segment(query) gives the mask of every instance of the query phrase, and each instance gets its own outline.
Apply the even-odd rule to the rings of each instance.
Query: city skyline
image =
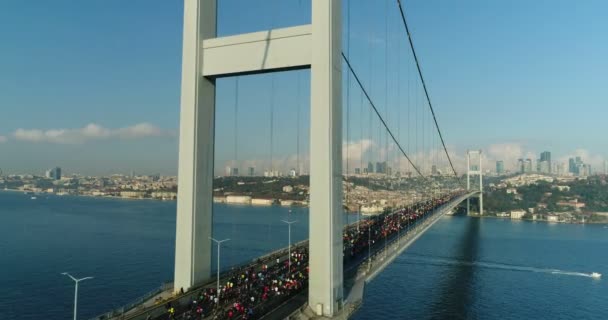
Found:
[[[0,46],[3,52],[0,105],[0,166],[5,172],[42,174],[52,164],[73,172],[92,174],[128,173],[132,170],[144,173],[176,174],[180,60],[183,5],[178,2],[153,1],[143,13],[139,4],[108,1],[103,4],[57,1],[33,7],[23,3],[0,3],[0,18],[23,32],[0,31],[5,40]],[[482,149],[487,157],[485,168],[492,168],[495,160],[505,160],[505,169],[513,169],[518,158],[537,159],[540,150],[551,150],[556,162],[580,155],[601,172],[608,148],[602,138],[603,117],[571,118],[571,110],[585,108],[587,114],[601,116],[608,101],[600,84],[606,82],[607,74],[602,72],[608,47],[596,39],[608,31],[600,13],[608,4],[596,0],[578,5],[574,16],[567,1],[558,1],[548,4],[517,1],[504,4],[469,1],[457,4],[443,3],[441,12],[433,1],[407,3],[406,8],[429,88],[448,147],[459,171],[463,169],[464,152],[468,149]],[[303,71],[270,76],[241,77],[238,144],[240,161],[263,163],[273,157],[291,168],[294,157],[306,162],[308,102],[305,98],[309,89],[307,73]],[[281,1],[277,10],[263,13],[267,5],[229,3],[220,8],[219,33],[226,34],[297,24],[310,18],[307,2]],[[399,107],[390,96],[386,104],[383,97],[385,79],[379,76],[385,69],[383,30],[363,31],[376,24],[384,13],[383,8],[370,9],[363,4],[352,14],[360,18],[364,11],[370,23],[352,27],[353,61],[364,69],[371,63],[378,73],[363,71],[365,80],[376,79],[370,91],[380,106]],[[233,132],[234,79],[228,78],[218,82],[218,100],[216,173],[222,173],[227,162],[233,160]],[[275,115],[277,119],[297,119],[297,109],[301,114],[299,135],[288,121],[276,121],[274,131],[286,133],[273,141],[276,154],[270,155],[268,133],[255,127],[267,119],[267,107],[271,99],[276,106],[287,106]],[[358,61],[362,49],[357,40],[374,43],[379,57],[372,61]],[[242,21],[223,23],[239,8],[244,12]],[[391,48],[393,62],[405,48]],[[346,146],[359,143],[356,136],[349,138]],[[96,38],[95,46],[84,40],[92,36]],[[259,13],[270,19],[255,20]],[[238,168],[243,172],[251,165],[244,164]],[[563,26],[564,16],[573,23]],[[566,38],[575,45],[563,46]],[[273,81],[276,85],[274,93],[269,94]],[[296,150],[296,134],[301,149]],[[532,25],[536,32],[525,32]],[[255,171],[264,172],[260,163]]]

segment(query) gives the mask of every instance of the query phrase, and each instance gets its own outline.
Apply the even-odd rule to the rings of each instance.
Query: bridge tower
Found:
[[[343,297],[342,220],[342,115],[341,0],[312,0],[311,24],[222,37],[216,36],[217,0],[184,0],[183,48],[178,181],[174,291],[187,290],[210,279],[212,222],[212,193],[214,164],[215,80],[221,77],[311,68],[310,207],[310,259],[309,306],[320,315],[332,316],[341,309]]]
[[[475,175],[479,175],[479,216],[483,215],[483,185],[482,162],[482,150],[467,150],[467,190],[471,191],[471,176]],[[477,157],[479,162],[477,166],[473,170],[471,167],[471,161],[472,157]],[[470,214],[470,198],[467,198],[467,215]]]

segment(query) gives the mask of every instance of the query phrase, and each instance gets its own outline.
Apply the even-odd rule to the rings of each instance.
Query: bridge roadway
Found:
[[[362,303],[365,284],[370,281],[446,213],[468,198],[479,192],[471,192],[464,194],[456,195],[443,204],[420,213],[397,211],[376,216],[361,222],[359,227],[363,232],[357,231],[357,222],[345,227],[345,246],[349,234],[359,236],[367,234],[366,243],[373,243],[354,254],[345,254],[344,270],[346,299],[341,313],[334,318],[347,319]],[[94,320],[113,319],[143,320],[150,319],[170,319],[168,311],[169,306],[174,309],[175,319],[188,319],[185,314],[189,310],[193,310],[191,319],[218,319],[227,318],[228,310],[233,310],[233,319],[306,319],[317,318],[307,306],[307,260],[308,240],[292,245],[292,253],[303,255],[299,264],[294,261],[291,273],[296,275],[299,284],[289,289],[282,288],[282,295],[276,295],[253,302],[252,314],[239,314],[234,308],[234,303],[227,304],[224,309],[210,311],[214,296],[216,281],[211,281],[176,297],[171,294],[172,289],[162,292],[139,305],[118,314],[106,314],[93,318]],[[279,275],[279,281],[287,280],[282,273],[287,274],[287,248],[283,248],[222,274],[220,283],[224,286],[247,271],[262,272],[264,267],[269,275]],[[383,224],[389,223],[395,215],[404,224],[393,233],[386,229]],[[198,317],[193,301],[197,301],[203,309],[204,317]],[[239,301],[236,291],[234,295],[226,298],[232,301]],[[381,230],[373,228],[378,223],[382,223]],[[202,295],[206,301],[199,301]]]

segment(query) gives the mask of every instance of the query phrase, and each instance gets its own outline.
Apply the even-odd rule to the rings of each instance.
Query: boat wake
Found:
[[[505,264],[477,261],[472,262],[453,259],[440,258],[421,256],[405,255],[406,263],[421,264],[428,264],[440,266],[462,266],[511,271],[530,272],[570,276],[586,277],[590,278],[599,279],[603,276],[599,273],[594,272],[590,273],[567,271],[556,269],[540,268]]]

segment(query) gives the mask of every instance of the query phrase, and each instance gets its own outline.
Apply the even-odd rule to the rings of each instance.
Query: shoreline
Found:
[[[511,221],[518,221],[535,222],[539,222],[555,224],[562,224],[583,225],[587,225],[585,224],[594,225],[607,225],[608,227],[608,221],[606,222],[586,222],[584,223],[580,222],[576,222],[554,221],[550,221],[543,219],[512,219],[509,217],[502,217],[486,215],[481,216],[477,215],[468,215],[468,217],[481,218],[488,218],[501,219]]]
[[[134,198],[115,196],[99,196],[84,194],[69,194],[61,195],[54,193],[45,193],[47,192],[36,193],[31,191],[27,191],[15,189],[0,189],[0,192],[21,193],[27,192],[32,194],[26,194],[32,196],[47,196],[49,195],[57,197],[62,197],[66,196],[71,197],[80,197],[100,199],[125,200],[150,200],[164,202],[177,202],[177,199],[172,199],[144,198]],[[247,204],[233,203],[221,202],[213,201],[213,204],[221,204],[229,206],[242,207],[270,207],[274,206],[288,208],[296,207],[299,208],[309,208],[309,205],[296,205],[284,206],[275,203],[271,204]],[[278,199],[279,201],[282,199]]]
[[[167,202],[172,201],[177,201],[174,199],[169,199],[147,198],[134,198],[115,196],[99,196],[83,194],[64,194],[60,195],[55,193],[49,193],[43,192],[37,193],[30,191],[19,190],[13,189],[0,189],[0,192],[21,193],[29,192],[31,196],[49,196],[49,195],[57,197],[62,197],[66,196],[71,197],[81,197],[101,199],[106,199],[129,200],[150,200]]]

